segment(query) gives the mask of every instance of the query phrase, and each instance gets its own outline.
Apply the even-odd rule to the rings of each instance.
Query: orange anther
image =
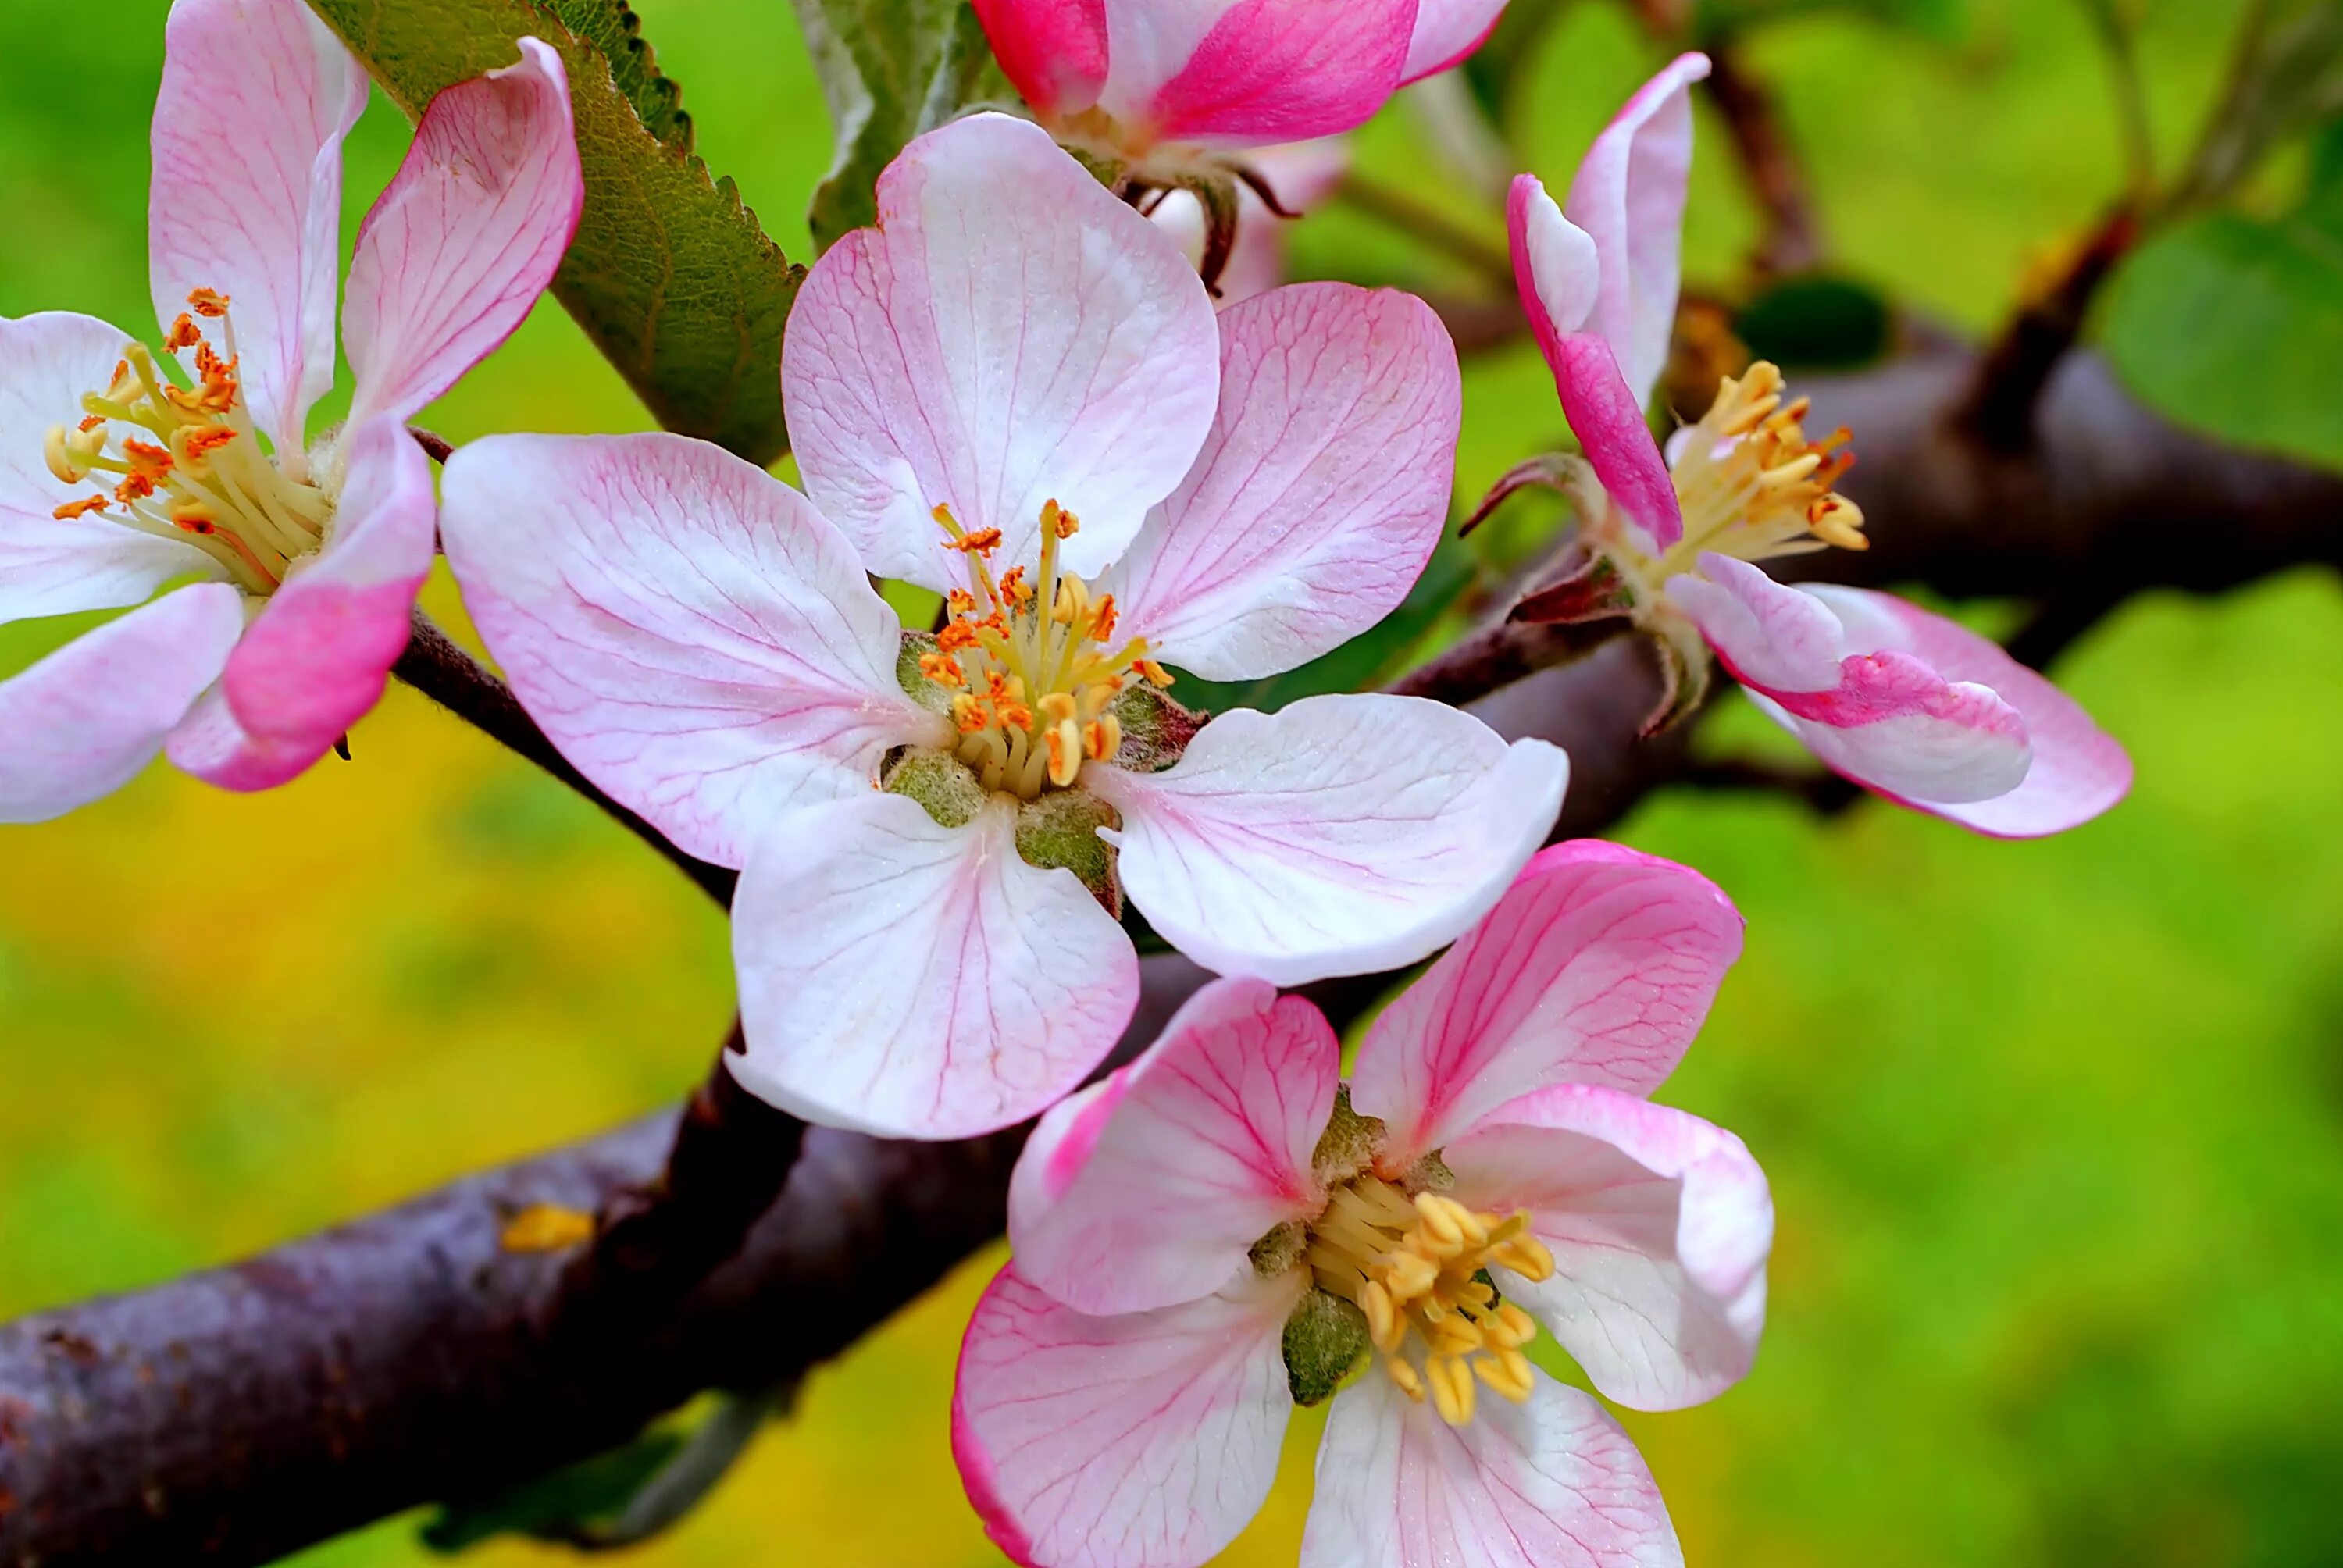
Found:
[[[950,590],[947,598],[947,604],[951,616],[958,617],[972,615],[976,607],[976,599],[967,589],[956,588]]]
[[[948,687],[957,688],[965,686],[964,672],[956,661],[948,654],[930,652],[920,656],[919,667],[922,675],[930,681]]]
[[[156,487],[154,482],[144,474],[134,471],[125,477],[116,487],[114,493],[115,500],[126,504],[152,496]]]
[[[85,433],[100,427],[107,423],[106,417],[98,415],[90,415],[80,421],[77,427],[78,431]]]
[[[225,427],[206,427],[190,429],[180,440],[186,456],[190,460],[199,458],[236,439],[237,432],[233,428]]]
[[[1110,593],[1101,596],[1094,612],[1091,634],[1096,640],[1103,642],[1111,638],[1118,619],[1113,596]]]
[[[53,516],[59,520],[72,520],[93,512],[102,512],[111,502],[106,496],[101,494],[91,496],[61,505],[54,509]]]
[[[1151,659],[1142,658],[1136,662],[1136,667],[1149,682],[1160,688],[1168,688],[1173,684],[1173,678],[1161,665]]]
[[[944,653],[956,653],[979,647],[979,639],[974,628],[967,622],[955,620],[948,624],[936,635],[937,648]]]
[[[166,349],[175,352],[195,346],[202,340],[201,330],[196,327],[191,316],[183,312],[172,323],[165,339]]]
[[[983,529],[951,541],[950,548],[979,555],[988,555],[1001,544],[1002,536],[998,528]]]
[[[169,473],[174,466],[174,460],[168,448],[152,443],[132,438],[123,442],[123,450],[130,464],[133,475],[152,481],[158,480]]]
[[[1032,598],[1032,591],[1026,580],[1027,569],[1021,565],[1011,568],[1001,578],[999,587],[1001,596],[1004,601],[1020,602]]]
[[[998,721],[1005,728],[1011,728],[1030,734],[1035,726],[1031,709],[1022,703],[1008,702],[998,706]]]
[[[226,316],[230,301],[228,297],[208,287],[197,287],[187,296],[187,302],[196,313],[210,318],[216,318]]]

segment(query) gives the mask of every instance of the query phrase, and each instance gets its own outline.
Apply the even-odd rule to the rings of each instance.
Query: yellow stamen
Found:
[[[1507,1269],[1534,1282],[1553,1276],[1552,1255],[1527,1232],[1528,1215],[1478,1213],[1442,1193],[1406,1191],[1371,1171],[1337,1189],[1311,1229],[1304,1253],[1319,1287],[1358,1303],[1383,1370],[1413,1400],[1429,1399],[1444,1421],[1460,1426],[1473,1419],[1479,1382],[1515,1403],[1527,1399],[1533,1389],[1532,1367],[1521,1350],[1535,1336],[1535,1324],[1518,1305],[1502,1301],[1484,1273],[1493,1267]]]
[[[1860,509],[1833,489],[1855,461],[1843,428],[1817,441],[1808,440],[1802,425],[1811,407],[1805,397],[1785,402],[1783,377],[1775,366],[1761,360],[1739,378],[1725,377],[1710,411],[1683,437],[1673,471],[1684,525],[1684,539],[1655,560],[1634,558],[1632,564],[1655,582],[1691,568],[1701,553],[1713,550],[1752,561],[1828,547],[1866,548]]]

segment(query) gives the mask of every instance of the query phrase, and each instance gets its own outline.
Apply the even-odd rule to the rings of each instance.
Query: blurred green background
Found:
[[[1626,1419],[1660,1478],[1694,1564],[2300,1564],[2343,1558],[2343,596],[2330,574],[2305,572],[2214,601],[2137,599],[2077,648],[2059,676],[2135,753],[2139,788],[2113,817],[2050,843],[2004,846],[1877,805],[1822,823],[1785,804],[1674,795],[1647,806],[1622,836],[1711,873],[1749,916],[1749,947],[1693,1058],[1662,1095],[1741,1131],[1771,1171],[1781,1219],[1768,1339],[1746,1384],[1699,1411]],[[219,795],[163,769],[61,823],[0,830],[0,1316],[151,1282],[381,1205],[462,1172],[595,1131],[688,1088],[731,1011],[724,925],[700,895],[592,809],[402,690],[353,734],[355,758],[259,798]],[[2078,7],[2056,0],[1982,0],[1935,38],[1840,13],[1769,29],[1754,57],[1779,84],[1844,266],[1898,298],[1974,330],[1991,326],[2028,267],[2087,223],[2123,177],[2107,75]],[[945,1414],[958,1327],[997,1257],[988,1256],[820,1376],[700,1514],[635,1558],[645,1563],[997,1563],[958,1492]],[[145,283],[146,144],[164,0],[0,0],[0,315],[77,308],[151,334]],[[818,93],[784,0],[635,0],[715,168],[731,176],[792,256],[830,140]],[[640,428],[642,410],[550,305],[425,421],[447,434]],[[1578,0],[1528,64],[1534,94],[1516,131],[1548,179],[1564,181],[1589,134],[1659,57],[1620,5]],[[2163,156],[2178,151],[2216,87],[2234,3],[2140,0],[2141,57]],[[1524,347],[1470,365],[1464,489],[1562,435],[1543,367]],[[1690,225],[1694,278],[1731,279],[1755,222],[1707,125]],[[1393,236],[1332,211],[1294,236],[1304,272],[1386,276],[1410,265]],[[1308,1493],[1306,1420],[1274,1503],[1226,1563],[1291,1563]],[[379,98],[350,144],[351,223],[394,168],[406,126]],[[312,1568],[378,1568],[428,1560],[409,1518],[302,1557]],[[1365,166],[1393,185],[1423,175],[1413,121],[1396,108],[1358,139]],[[0,674],[19,668],[73,627],[0,628]],[[565,1554],[502,1542],[472,1554],[501,1568]]]

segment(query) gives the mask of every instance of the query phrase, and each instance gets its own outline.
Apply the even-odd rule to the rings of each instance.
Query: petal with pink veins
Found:
[[[1145,1311],[1207,1296],[1249,1268],[1249,1248],[1281,1223],[1314,1216],[1325,1199],[1312,1171],[1312,1155],[1330,1113],[1340,1072],[1340,1042],[1318,1008],[1258,980],[1215,980],[1192,996],[1141,1059],[1047,1112],[1019,1161],[1010,1196],[1009,1230],[1021,1275],[1061,1302],[1093,1314]]]
[[[1379,1371],[1335,1397],[1318,1458],[1316,1488],[1299,1557],[1302,1568],[1682,1568],[1683,1554],[1655,1483],[1627,1434],[1591,1396],[1537,1372],[1529,1401],[1516,1406],[1483,1389],[1472,1422],[1450,1428],[1428,1404],[1413,1403]]]
[[[86,633],[0,685],[0,823],[29,823],[51,819],[118,789],[157,756],[167,734],[218,674],[243,628],[242,595],[227,584],[190,585]]]
[[[1346,132],[1371,118],[1399,85],[1415,22],[1414,0],[1105,0],[1110,67],[1099,105],[1118,120],[1148,138],[1231,146],[1282,144]]]
[[[799,495],[752,465],[709,444],[664,433],[611,437],[492,436],[459,449],[445,469],[442,535],[475,622],[531,715],[588,779],[699,859],[737,867],[771,817],[787,808],[868,795],[885,751],[895,744],[946,744],[950,723],[910,701],[895,675],[901,631],[894,612],[870,588],[850,544]]]
[[[997,1277],[978,1305],[962,1345],[952,1408],[952,1447],[970,1498],[1000,1549],[1028,1568],[1199,1568],[1234,1539],[1266,1501],[1292,1408],[1280,1339],[1284,1322],[1300,1298],[1306,1276],[1299,1271],[1268,1281],[1247,1273],[1217,1294],[1158,1311],[1100,1317],[1077,1312],[1021,1278],[1013,1262]]]
[[[414,602],[436,554],[436,510],[428,460],[400,421],[384,417],[357,428],[347,439],[347,470],[328,538],[317,555],[300,564],[270,598],[228,662],[222,687],[240,729],[303,768],[315,761],[381,699],[391,668],[408,644]]]
[[[1104,0],[974,0],[974,7],[999,64],[1024,100],[1045,117],[1077,113],[1094,105],[1109,70]]]
[[[2128,795],[2134,773],[2123,746],[2099,728],[2084,709],[2049,680],[2010,657],[1997,643],[1888,594],[1819,585],[1808,590],[1834,610],[1858,641],[1902,650],[1958,686],[1988,688],[2023,719],[2032,759],[2022,784],[1994,798],[1963,802],[1942,796],[1911,798],[1907,803],[1996,838],[2032,838],[2061,832],[2103,814]]]
[[[1400,1170],[1440,1147],[1500,1104],[1549,1084],[1582,1081],[1645,1096],[1669,1075],[1698,1031],[1726,971],[1741,956],[1744,921],[1727,897],[1704,877],[1679,864],[1590,839],[1554,845],[1535,856],[1493,909],[1379,1017],[1359,1050],[1353,1081],[1353,1104],[1388,1124],[1387,1166]]]
[[[1404,81],[1413,82],[1461,64],[1486,41],[1502,17],[1505,0],[1420,0],[1403,73]]]
[[[1517,288],[1533,330],[1553,372],[1564,416],[1606,492],[1650,538],[1655,550],[1669,548],[1683,537],[1681,508],[1668,466],[1644,419],[1648,387],[1639,395],[1621,366],[1619,343],[1609,339],[1595,323],[1607,275],[1594,237],[1565,217],[1536,176],[1523,175],[1514,179],[1507,208]]]
[[[1101,585],[1115,594],[1126,634],[1147,638],[1150,654],[1215,680],[1260,678],[1302,664],[1376,624],[1405,598],[1439,540],[1452,489],[1462,393],[1453,346],[1435,314],[1413,296],[1332,282],[1284,286],[1221,312],[1222,392],[1214,425],[1195,466]]]
[[[1668,355],[1680,290],[1682,232],[1694,136],[1689,87],[1710,75],[1710,61],[1701,54],[1681,55],[1638,91],[1597,138],[1579,167],[1564,206],[1568,220],[1591,237],[1600,261],[1598,291],[1589,325],[1611,346],[1631,398],[1639,407],[1647,403]]]
[[[565,68],[558,54],[538,38],[524,36],[518,62],[447,88],[430,102],[398,171],[360,227],[348,279],[345,338],[355,381],[352,426],[377,416],[404,420],[441,394],[513,334],[552,278],[580,216],[583,191]]]
[[[890,1137],[950,1139],[986,1133],[1035,1116],[1078,1086],[1112,1048],[1137,1005],[1140,970],[1131,941],[1071,871],[1033,868],[1016,854],[1013,812],[996,802],[962,828],[944,828],[909,798],[867,791],[854,798],[781,812],[751,848],[733,904],[733,941],[747,1054],[727,1058],[736,1079],[765,1101],[811,1121]]]
[[[43,455],[47,433],[60,424],[70,429],[82,419],[81,397],[107,387],[128,336],[95,317],[65,313],[43,313],[17,319],[0,319],[0,622],[140,604],[172,579],[188,577],[224,578],[226,570],[192,544],[156,537],[95,515],[63,521],[53,515],[58,506],[98,492],[97,476],[78,486],[67,486],[50,471]],[[125,428],[144,439],[149,431]]]
[[[1085,785],[1121,810],[1120,873],[1125,889],[1158,932],[1205,967],[1292,986],[1332,975],[1372,972],[1411,963],[1452,940],[1489,910],[1551,829],[1567,779],[1567,759],[1554,747],[1530,739],[1510,746],[1475,718],[1428,699],[1371,694],[1310,697],[1272,714],[1237,709],[1206,724],[1173,769],[1148,775],[1102,766],[1084,772]]]
[[[157,317],[166,325],[186,308],[189,292],[205,287],[229,296],[243,395],[256,424],[284,451],[303,451],[307,412],[333,383],[343,140],[366,105],[368,83],[361,65],[301,0],[176,0],[166,22],[165,65],[153,122],[149,274]]]
[[[2020,668],[1991,643],[1886,596],[1852,589],[1814,589],[1783,586],[1745,562],[1710,553],[1700,558],[1699,576],[1674,578],[1668,593],[1697,623],[1723,664],[1764,710],[1796,735],[1828,766],[1864,785],[1931,810],[2006,798],[2030,777],[2034,750],[2028,719],[1989,684],[1954,678],[1930,657],[1940,652],[1973,672],[2004,678]],[[2107,777],[2102,748],[2114,748],[2068,700],[2043,681],[2045,719],[2076,723],[2078,791],[2054,782],[2036,799],[2054,803],[2037,831],[2054,831],[2104,810],[2127,786],[2127,761],[2116,779]],[[2022,806],[2012,820],[2029,820],[2032,814]]]
[[[1774,1213],[1765,1177],[1738,1137],[1687,1113],[1599,1086],[1574,1082],[1545,1089],[1501,1107],[1443,1151],[1459,1202],[1499,1214],[1528,1210],[1532,1231],[1554,1254],[1555,1273],[1539,1283],[1498,1267],[1492,1271],[1499,1291],[1534,1315],[1580,1364],[1602,1394],[1634,1409],[1672,1411],[1712,1399],[1748,1373],[1764,1325]]]
[[[969,531],[1002,530],[995,570],[1038,556],[1040,508],[1053,498],[1080,518],[1081,530],[1062,547],[1066,567],[1088,578],[1118,556],[1190,467],[1210,427],[1220,380],[1213,310],[1197,276],[1172,242],[1029,123],[988,113],[956,122],[912,142],[878,183],[879,226],[847,235],[815,266],[798,295],[784,347],[782,376],[797,455],[809,497],[852,538],[869,570],[943,590],[962,582],[961,565],[931,512],[943,504]]]

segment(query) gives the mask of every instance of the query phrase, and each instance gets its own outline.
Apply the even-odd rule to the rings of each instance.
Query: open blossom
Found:
[[[1199,152],[1303,141],[1350,130],[1370,119],[1399,86],[1459,63],[1485,39],[1503,12],[1503,0],[974,0],[1002,70],[1036,113],[1061,139],[1143,167],[1175,167]]]
[[[1776,367],[1762,362],[1725,381],[1708,414],[1661,448],[1649,433],[1644,409],[1666,357],[1679,286],[1681,231],[1693,137],[1688,87],[1709,71],[1704,56],[1685,55],[1639,91],[1593,146],[1559,208],[1534,176],[1516,180],[1509,213],[1521,295],[1596,485],[1581,487],[1582,537],[1606,576],[1607,594],[1672,643],[1706,644],[1756,702],[1836,771],[1890,798],[1995,836],[2026,837],[2062,831],[2104,812],[2129,790],[2129,759],[2072,700],[1986,638],[1888,595],[1856,588],[1782,586],[1749,562],[1832,547],[1864,548],[1863,515],[1833,487],[1853,462],[1844,429],[1815,441],[1805,433],[1806,401],[1790,398]]]
[[[1403,598],[1443,527],[1461,403],[1453,346],[1421,301],[1337,284],[1281,288],[1218,315],[1178,248],[1028,123],[994,114],[960,121],[914,142],[879,183],[880,226],[845,237],[808,276],[789,326],[782,383],[808,499],[716,448],[671,437],[490,438],[458,452],[445,474],[445,544],[481,631],[535,718],[589,779],[696,856],[742,869],[733,921],[747,1050],[732,1070],[756,1093],[812,1120],[906,1136],[960,1136],[1029,1118],[1081,1082],[1112,1045],[1136,1006],[1137,957],[1117,918],[1126,890],[1159,933],[1212,969],[1289,982],[1413,962],[1486,910],[1552,827],[1567,766],[1550,746],[1512,746],[1454,709],[1392,696],[1328,696],[1203,723],[1171,699],[1166,660],[1210,678],[1252,678],[1299,665],[1373,625]],[[941,630],[905,637],[866,572],[917,582],[950,596]]]
[[[397,176],[365,220],[348,276],[342,337],[356,379],[348,419],[312,445],[307,417],[333,382],[342,141],[367,101],[363,68],[298,0],[179,0],[171,12],[153,135],[150,266],[163,353],[95,318],[59,312],[0,322],[0,621],[141,605],[0,686],[0,821],[51,818],[116,789],[163,749],[186,770],[231,789],[272,788],[306,769],[379,699],[435,550],[432,478],[403,422],[508,337],[553,276],[583,199],[563,64],[542,42],[523,38],[518,63],[447,90],[433,102]]]
[[[1534,1365],[1523,1347],[1550,1332],[1606,1397],[1636,1409],[1676,1409],[1713,1397],[1747,1372],[1763,1324],[1773,1213],[1765,1178],[1738,1138],[1648,1099],[1690,1044],[1741,944],[1741,920],[1722,892],[1687,869],[1596,841],[1542,851],[1500,903],[1376,1020],[1343,1087],[1337,1038],[1314,1006],[1253,980],[1218,980],[1193,997],[1144,1058],[1050,1111],[1020,1161],[1010,1194],[1012,1259],[980,1301],[963,1345],[954,1406],[954,1453],[995,1543],[1030,1568],[1196,1568],[1229,1544],[1266,1498],[1292,1410],[1332,1398],[1301,1560],[1304,1568],[1563,1568],[1682,1563],[1649,1470],[1601,1405]]]

